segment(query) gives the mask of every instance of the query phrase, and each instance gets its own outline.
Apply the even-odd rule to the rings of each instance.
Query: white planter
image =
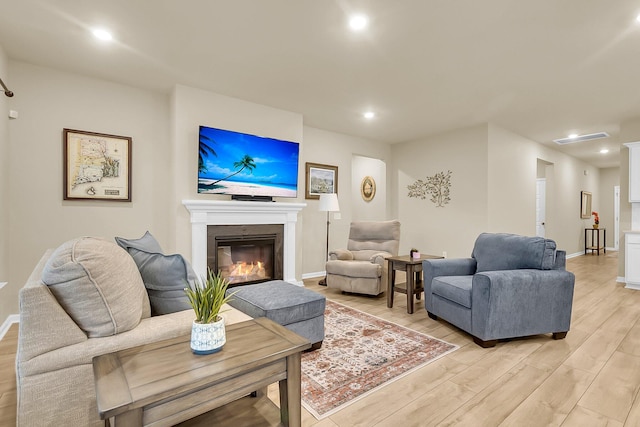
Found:
[[[225,324],[224,319],[221,315],[219,320],[213,323],[208,323],[204,324],[198,323],[194,320],[192,324],[191,338],[190,345],[193,353],[201,355],[206,354],[211,354],[220,351],[226,342]]]

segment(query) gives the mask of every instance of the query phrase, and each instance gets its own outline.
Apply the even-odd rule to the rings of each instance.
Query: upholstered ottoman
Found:
[[[324,315],[326,299],[323,295],[281,280],[277,280],[230,288],[226,293],[235,293],[228,304],[254,318],[261,317],[266,317],[286,327],[299,335],[308,339],[312,344],[312,349],[317,349],[321,347],[324,336]]]

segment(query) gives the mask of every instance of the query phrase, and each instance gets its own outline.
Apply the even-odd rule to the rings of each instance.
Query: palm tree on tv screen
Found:
[[[241,160],[233,164],[234,168],[240,168],[237,171],[223,178],[212,183],[211,185],[214,185],[221,181],[223,181],[233,176],[238,174],[244,170],[244,169],[248,169],[250,173],[256,168],[255,160],[250,156],[245,154]]]
[[[199,139],[199,149],[198,172],[208,171],[204,163],[204,157],[208,156],[208,154],[212,154],[213,156],[217,156],[216,151],[212,148],[211,144],[215,144],[215,141],[205,135],[200,134]]]

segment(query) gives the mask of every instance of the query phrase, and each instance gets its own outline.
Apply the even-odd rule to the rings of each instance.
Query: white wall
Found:
[[[8,253],[9,217],[10,201],[8,197],[9,191],[9,166],[10,162],[9,155],[9,120],[7,115],[9,108],[9,99],[0,90],[0,282],[5,282],[9,280],[9,257]],[[9,314],[14,313],[15,304],[12,297],[8,296],[16,294],[10,288],[0,289],[0,325]],[[8,74],[8,60],[2,47],[0,44],[0,77],[11,90],[11,80]]]
[[[620,167],[614,168],[606,168],[600,169],[598,186],[599,202],[599,207],[600,227],[606,229],[607,233],[607,247],[614,248],[615,217],[614,219],[614,187],[620,185]],[[620,199],[621,204],[626,196],[621,194]]]
[[[432,136],[416,141],[393,145],[393,203],[397,208],[397,217],[401,223],[400,253],[408,253],[413,246],[425,254],[441,255],[445,250],[448,257],[466,257],[470,256],[476,236],[488,228],[488,143],[488,128],[486,124]],[[408,197],[407,186],[418,180],[451,170],[451,201],[443,207],[437,207],[428,197],[424,200]]]
[[[538,158],[553,164],[553,179],[558,182],[552,195],[558,244],[570,253],[582,248],[582,228],[590,222],[579,218],[579,191],[586,190],[594,192],[594,208],[601,209],[598,185],[598,170],[565,155],[488,124],[471,127],[392,146],[378,142],[305,126],[302,115],[178,85],[170,96],[15,61],[8,61],[0,48],[0,72],[17,96],[0,100],[0,199],[2,206],[0,213],[0,276],[10,284],[0,292],[0,320],[18,312],[17,293],[45,250],[80,235],[139,237],[148,229],[155,234],[167,252],[191,254],[190,223],[182,199],[225,197],[197,195],[197,131],[200,124],[301,142],[298,201],[307,203],[298,220],[296,279],[324,271],[326,214],[318,211],[318,201],[304,199],[304,162],[331,164],[339,167],[339,197],[342,219],[332,221],[329,247],[345,247],[351,220],[397,218],[402,222],[401,253],[415,246],[423,252],[459,257],[469,256],[477,234],[489,230],[533,233],[536,162]],[[132,202],[62,201],[62,131],[64,127],[133,137]],[[417,179],[452,170],[451,202],[443,207],[407,196],[407,186]],[[373,204],[362,201],[358,184],[364,174],[377,174],[378,192]],[[626,134],[640,136],[640,120],[636,125],[630,122]],[[9,121],[4,115],[9,108],[19,111],[20,119]],[[628,171],[621,171],[620,180],[628,179]],[[521,170],[529,171],[525,177],[518,175]]]
[[[351,193],[353,197],[351,198],[352,218],[355,221],[373,221],[388,220],[386,207],[387,201],[387,191],[386,187],[387,179],[387,172],[385,162],[379,159],[357,155],[353,155],[352,162]],[[361,194],[361,188],[362,180],[368,176],[372,177],[375,183],[376,191],[373,199],[369,201],[364,200]]]
[[[490,124],[488,138],[488,232],[505,232],[531,236],[535,235],[536,182],[538,165],[536,146],[531,141],[497,126]]]
[[[580,220],[580,190],[592,191],[594,209],[600,209],[599,170],[570,156],[529,140],[492,124],[484,124],[393,146],[394,167],[397,173],[394,185],[402,228],[401,252],[407,252],[412,245],[425,253],[440,255],[446,250],[448,257],[466,257],[470,255],[476,236],[483,231],[535,235],[535,201],[539,159],[549,164],[545,169],[547,181],[547,237],[556,240],[558,247],[570,254],[582,253],[584,245],[584,227],[591,225],[591,220]],[[408,198],[406,187],[417,179],[452,170],[451,191],[451,202],[439,209],[428,200]]]
[[[576,254],[584,251],[584,228],[593,224],[591,219],[580,219],[580,190],[590,191],[593,195],[593,210],[600,209],[599,169],[558,151],[520,136],[494,125],[490,125],[489,142],[490,150],[489,171],[490,205],[489,214],[492,231],[503,231],[535,236],[535,190],[538,158],[550,164],[546,169],[547,187],[546,210],[546,237],[555,240],[559,248],[566,250],[568,254]]]
[[[389,159],[389,145],[303,126],[302,115],[178,85],[170,96],[10,60],[11,87],[16,93],[9,107],[19,111],[19,120],[0,123],[0,152],[3,167],[0,176],[3,213],[11,225],[9,233],[3,229],[2,237],[11,251],[0,259],[0,266],[10,282],[0,297],[0,320],[18,312],[17,293],[45,250],[81,235],[138,237],[148,229],[157,237],[166,252],[191,254],[191,236],[188,214],[182,203],[183,199],[214,198],[225,196],[197,195],[197,131],[200,124],[301,142],[298,202],[309,202],[298,219],[296,275],[299,280],[304,273],[324,271],[325,221],[317,210],[317,201],[304,199],[304,162],[308,161],[338,165],[341,179],[339,193],[343,216],[332,229],[332,239],[339,245],[346,240],[351,214],[351,160],[354,153],[368,153],[384,161]],[[132,202],[62,201],[62,128],[70,128],[132,137]],[[6,105],[7,100],[0,100],[0,109]]]
[[[10,314],[18,313],[17,294],[35,265],[47,248],[53,248],[70,239],[84,235],[100,236],[111,239],[115,236],[140,237],[147,229],[154,233],[166,250],[173,249],[167,245],[170,227],[166,213],[169,208],[167,191],[173,178],[167,167],[169,163],[169,113],[167,96],[130,87],[10,60],[11,89],[17,94],[10,101],[11,108],[19,111],[19,119],[10,121],[9,174],[11,185],[8,197],[3,199],[10,207],[9,218],[10,223],[8,263],[11,267],[8,290],[3,290],[3,318]],[[63,127],[132,137],[132,202],[80,201],[63,201],[62,178],[63,165],[62,137]]]
[[[304,125],[304,150],[302,162],[310,162],[338,166],[338,197],[341,210],[341,219],[331,219],[329,242],[329,248],[345,248],[347,243],[350,221],[376,216],[381,219],[392,219],[389,197],[376,196],[374,205],[364,204],[360,196],[359,187],[355,193],[351,178],[361,173],[352,171],[354,156],[369,157],[387,165],[390,160],[391,147],[387,144],[310,127]],[[303,231],[302,272],[307,276],[317,275],[324,271],[326,244],[326,213],[318,211],[318,200],[305,200],[308,206],[302,211]],[[375,181],[384,188],[389,185],[387,176],[387,183]],[[304,192],[304,168],[302,178],[302,189]]]
[[[171,99],[172,121],[171,142],[172,146],[171,165],[173,179],[171,195],[170,220],[175,226],[173,235],[177,252],[191,258],[191,226],[188,212],[181,202],[186,199],[212,199],[229,200],[230,196],[197,194],[197,175],[198,131],[200,125],[225,129],[301,143],[301,153],[304,153],[302,115],[221,95],[185,86],[178,85],[174,89]],[[304,197],[304,164],[301,160],[299,167],[299,189],[297,199],[275,199],[282,202],[302,201]],[[299,216],[297,226],[297,238],[296,247],[301,249],[302,241],[301,233],[303,222]],[[302,258],[301,250],[297,250],[296,277],[299,281],[302,274],[300,267]]]

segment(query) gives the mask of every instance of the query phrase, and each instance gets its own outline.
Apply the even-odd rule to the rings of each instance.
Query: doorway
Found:
[[[614,248],[616,251],[619,250],[619,220],[620,212],[620,186],[614,186]]]
[[[546,232],[545,228],[546,212],[546,178],[537,178],[536,181],[536,236],[544,238]]]

